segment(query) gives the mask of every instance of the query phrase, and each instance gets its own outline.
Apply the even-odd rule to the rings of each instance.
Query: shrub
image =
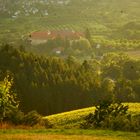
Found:
[[[40,114],[39,115],[36,111],[32,111],[26,114],[25,114],[22,112],[18,110],[13,111],[15,112],[10,113],[8,117],[6,119],[8,120],[6,121],[15,125],[23,125],[32,126],[30,127],[35,126],[40,128],[43,127],[48,128],[52,128],[53,126],[47,119],[43,120]]]
[[[128,106],[125,106],[120,103],[112,103],[108,101],[105,101],[96,106],[96,110],[95,110],[94,114],[89,114],[85,119],[85,123],[81,125],[81,127],[86,129],[89,128],[99,128],[116,130],[131,131],[139,131],[140,129],[140,115],[134,116],[131,115],[127,113],[128,109]]]
[[[101,127],[103,122],[108,118],[113,118],[113,119],[117,117],[118,116],[123,116],[127,115],[128,106],[125,106],[120,103],[116,103],[112,104],[111,102],[107,101],[103,101],[103,102],[96,106],[96,109],[94,114],[93,115],[93,123],[95,127]]]
[[[42,126],[43,124],[45,127],[46,128],[53,128],[53,124],[52,124],[47,120],[49,119],[44,119],[43,122]]]
[[[140,131],[140,115],[136,115],[132,118],[131,123],[130,131]]]
[[[103,127],[101,128],[108,128],[113,130],[117,130],[130,131],[130,120],[128,116],[123,115],[119,115],[115,117],[109,117],[104,120],[101,126]]]
[[[42,121],[41,116],[41,115],[36,112],[36,111],[32,111],[30,112],[24,116],[23,123],[25,125],[33,126],[37,124],[41,123],[41,119]]]
[[[15,110],[10,113],[9,114],[7,117],[7,121],[10,122],[15,125],[19,125],[23,124],[24,117],[24,113],[17,109],[18,110]]]

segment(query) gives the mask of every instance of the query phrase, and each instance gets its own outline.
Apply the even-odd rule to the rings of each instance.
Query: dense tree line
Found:
[[[140,60],[131,59],[127,56],[123,54],[117,54],[111,53],[104,55],[102,59],[98,60],[92,59],[83,62],[79,62],[76,58],[71,56],[66,59],[61,59],[57,57],[48,57],[38,56],[34,54],[19,50],[15,49],[9,45],[5,45],[0,48],[0,77],[2,81],[4,79],[5,75],[10,74],[13,78],[14,82],[13,89],[17,94],[17,96],[20,102],[20,108],[25,112],[32,110],[36,110],[42,114],[51,114],[70,110],[75,109],[91,106],[105,98],[111,99],[115,97],[120,100],[124,102],[133,101],[140,101]]]

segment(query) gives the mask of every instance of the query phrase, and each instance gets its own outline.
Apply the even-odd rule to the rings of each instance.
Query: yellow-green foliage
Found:
[[[135,114],[140,114],[140,103],[124,103],[124,105],[128,105],[129,107],[128,111],[130,112],[128,113]]]
[[[6,115],[10,113],[8,112],[11,112],[13,109],[18,107],[18,105],[16,101],[15,100],[15,94],[12,93],[11,90],[12,85],[13,81],[12,77],[11,80],[9,75],[7,75],[4,80],[4,81],[0,83],[0,118],[1,122],[5,117],[9,117]]]
[[[95,107],[90,107],[88,108],[87,108],[71,111],[58,114],[47,116],[43,118],[44,120],[47,119],[50,123],[54,125],[55,128],[77,128],[81,125],[80,124],[84,122],[84,117],[88,115],[89,113],[93,113],[95,109]],[[124,104],[129,106],[129,112],[133,114],[140,114],[140,103],[126,103]]]
[[[96,107],[92,107],[88,108],[82,109],[66,112],[54,115],[49,115],[51,116],[44,117],[44,119],[48,119],[50,123],[55,124],[53,125],[57,128],[59,127],[70,128],[75,127],[73,128],[79,127],[80,123],[81,123],[85,120],[83,118],[91,112],[94,112],[95,108]]]

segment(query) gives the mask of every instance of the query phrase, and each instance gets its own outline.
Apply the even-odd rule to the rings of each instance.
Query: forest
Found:
[[[55,57],[47,56],[49,57],[38,56],[34,54],[23,51],[18,50],[8,45],[6,45],[0,48],[0,64],[1,81],[8,74],[13,78],[14,82],[13,89],[17,94],[20,101],[21,108],[26,112],[33,110],[36,110],[40,113],[44,115],[48,115],[66,111],[91,106],[105,98],[111,98],[115,97],[122,102],[140,102],[140,97],[139,93],[140,89],[140,59],[134,59],[124,54],[120,53],[121,54],[110,53],[104,54],[102,59],[100,60],[95,59],[85,60],[83,62],[79,62],[75,57],[71,56],[65,59]]]

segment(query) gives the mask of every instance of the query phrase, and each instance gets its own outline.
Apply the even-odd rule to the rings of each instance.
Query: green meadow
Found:
[[[117,131],[103,130],[88,130],[70,129],[48,129],[48,130],[43,129],[29,130],[12,129],[10,130],[0,130],[0,139],[3,140],[17,140],[26,139],[32,140],[36,139],[41,140],[139,140],[140,138],[140,133],[124,132]]]

